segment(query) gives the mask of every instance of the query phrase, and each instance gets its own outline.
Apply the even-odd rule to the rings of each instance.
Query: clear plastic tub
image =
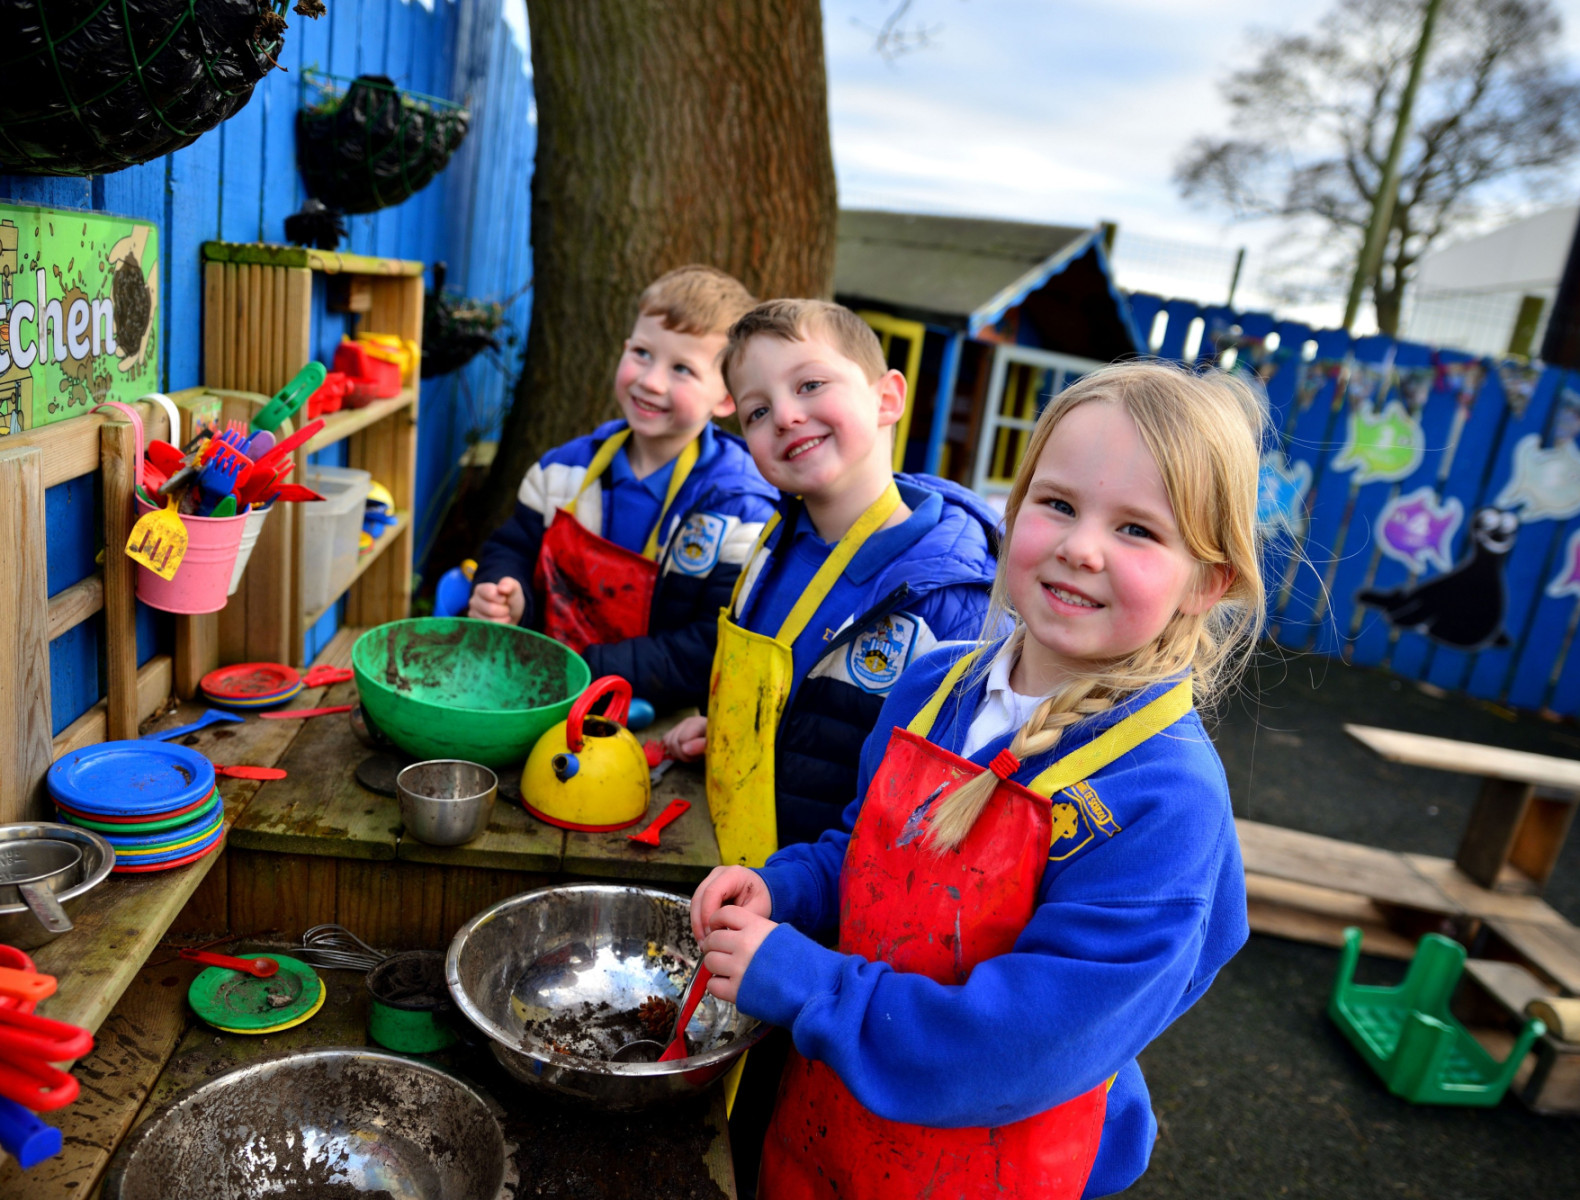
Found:
[[[357,566],[359,542],[366,500],[371,486],[371,475],[367,470],[309,465],[301,482],[326,497],[324,501],[303,503],[297,507],[297,519],[303,522],[299,571],[301,605],[306,613],[318,613],[347,586]]]

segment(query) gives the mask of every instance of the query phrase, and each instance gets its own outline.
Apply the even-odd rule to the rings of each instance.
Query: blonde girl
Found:
[[[794,1045],[764,1150],[759,1193],[768,1198],[962,1196],[1065,1198],[1106,1195],[1126,1188],[1145,1170],[1156,1128],[1136,1055],[1199,997],[1247,936],[1242,869],[1223,770],[1195,708],[1232,682],[1264,615],[1255,515],[1264,401],[1238,376],[1139,362],[1095,371],[1052,400],[1036,425],[1009,498],[990,619],[980,644],[942,648],[913,666],[893,692],[862,754],[860,799],[846,811],[846,829],[777,853],[761,871],[721,867],[697,889],[691,915],[718,996],[791,1031]]]

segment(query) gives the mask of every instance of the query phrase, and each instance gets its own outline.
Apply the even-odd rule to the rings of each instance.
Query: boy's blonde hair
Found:
[[[641,294],[638,301],[638,315],[659,318],[668,329],[679,333],[702,337],[724,333],[758,302],[740,281],[723,270],[703,264],[689,264],[668,271],[650,284]]]
[[[1242,377],[1215,370],[1198,373],[1180,365],[1137,361],[1108,367],[1089,373],[1050,401],[1034,428],[1006,504],[1004,548],[1000,555],[982,640],[995,640],[1011,618],[1015,626],[993,657],[980,663],[975,676],[984,678],[996,658],[1017,659],[1027,631],[1008,594],[1005,566],[1015,523],[1042,452],[1061,420],[1082,403],[1122,404],[1157,463],[1182,538],[1202,577],[1213,567],[1228,569],[1232,581],[1220,602],[1199,617],[1176,613],[1156,639],[1121,659],[1073,679],[1037,707],[1009,745],[1010,752],[1024,761],[1053,749],[1067,728],[1143,689],[1189,672],[1197,702],[1208,706],[1238,674],[1266,617],[1256,512],[1261,445],[1268,421],[1265,395]],[[931,843],[939,852],[955,847],[965,838],[994,791],[998,778],[986,770],[941,801],[932,826]]]
[[[730,372],[738,366],[748,344],[755,337],[766,336],[789,342],[804,340],[814,334],[821,335],[839,353],[859,366],[870,384],[879,379],[888,369],[879,340],[871,327],[851,310],[841,305],[814,299],[777,299],[760,303],[744,314],[730,328],[720,364],[728,387],[735,392]]]

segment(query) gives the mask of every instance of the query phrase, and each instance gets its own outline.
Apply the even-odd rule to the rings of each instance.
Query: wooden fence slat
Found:
[[[103,513],[105,546],[104,579],[108,732],[111,739],[136,738],[138,726],[136,605],[135,594],[136,564],[123,552],[135,519],[133,498],[137,465],[136,433],[131,423],[115,421],[101,427]]]
[[[44,466],[42,450],[32,447],[0,448],[0,589],[0,686],[0,824],[45,817],[46,809],[40,784],[52,760],[46,544],[44,534]]]

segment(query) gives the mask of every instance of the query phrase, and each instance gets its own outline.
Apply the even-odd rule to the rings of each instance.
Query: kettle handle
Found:
[[[593,704],[606,695],[613,697],[604,718],[621,726],[627,722],[632,694],[631,684],[621,676],[607,675],[593,681],[572,706],[568,715],[566,736],[568,749],[573,753],[581,750],[583,743],[583,722]]]

